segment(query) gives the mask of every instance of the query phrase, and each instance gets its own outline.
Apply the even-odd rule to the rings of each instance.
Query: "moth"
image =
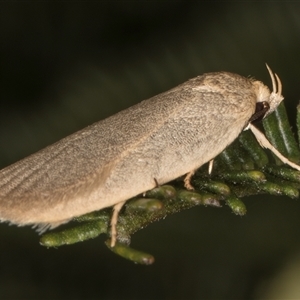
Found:
[[[189,80],[170,90],[143,101],[116,114],[83,129],[5,168],[0,171],[0,221],[6,221],[20,226],[27,225],[37,226],[40,231],[53,228],[69,221],[73,218],[97,210],[114,206],[114,210],[111,221],[112,246],[114,246],[117,235],[116,228],[118,213],[126,200],[186,174],[185,186],[191,190],[190,179],[196,169],[208,162],[212,162],[214,158],[236,139],[243,130],[250,129],[263,147],[269,148],[285,163],[300,171],[300,167],[286,159],[271,145],[263,134],[251,122],[263,118],[274,111],[283,99],[282,93],[282,85],[278,76],[267,66],[272,81],[273,91],[259,81],[228,72],[207,73]]]

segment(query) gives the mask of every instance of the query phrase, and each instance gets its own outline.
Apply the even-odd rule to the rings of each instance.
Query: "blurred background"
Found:
[[[283,92],[291,123],[295,125],[296,109],[300,96],[300,3],[294,1],[258,2],[182,1],[107,1],[79,2],[65,1],[60,3],[42,2],[0,2],[0,168],[4,167],[94,122],[177,85],[197,75],[207,72],[223,70],[254,77],[271,86],[265,62],[279,75],[283,83]],[[139,266],[112,254],[103,243],[105,237],[57,249],[47,249],[39,245],[39,236],[33,229],[0,224],[0,299],[267,299],[299,299],[300,261],[300,202],[283,197],[261,197],[244,198],[248,211],[245,217],[234,216],[227,206],[220,209],[199,207],[174,215],[133,235],[132,246],[153,254],[157,261],[151,266]]]

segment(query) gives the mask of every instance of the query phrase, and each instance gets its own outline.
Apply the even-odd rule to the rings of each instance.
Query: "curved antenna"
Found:
[[[273,93],[277,93],[277,92],[276,82],[274,74],[266,62],[266,66],[270,75],[272,82]],[[281,83],[279,79],[280,87],[281,87]],[[279,80],[278,76],[275,74],[276,75],[276,79],[278,78]]]
[[[277,81],[278,87],[278,91],[277,92],[280,96],[282,92],[282,84],[280,79],[276,73],[275,72],[275,76]]]

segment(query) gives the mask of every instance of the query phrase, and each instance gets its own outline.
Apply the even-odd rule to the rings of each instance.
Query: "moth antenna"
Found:
[[[281,97],[282,93],[282,84],[280,79],[276,73],[275,72],[275,76],[277,81],[278,92],[277,90],[278,95],[280,95]]]
[[[277,91],[276,82],[274,74],[268,65],[267,63],[266,66],[270,75],[272,82],[273,93],[275,93],[276,95]],[[277,79],[278,77],[275,73],[276,77]],[[279,79],[280,84],[281,86],[281,83]]]
[[[249,123],[249,127],[252,132],[260,145],[264,148],[266,148],[270,150],[284,163],[299,171],[300,171],[300,166],[292,162],[282,155],[268,140],[264,134],[253,125],[254,124]]]

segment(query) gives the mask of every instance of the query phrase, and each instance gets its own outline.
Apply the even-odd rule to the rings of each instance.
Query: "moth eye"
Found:
[[[255,112],[250,119],[249,122],[252,123],[261,121],[263,119],[270,108],[270,106],[268,102],[266,101],[262,101],[264,102],[258,102],[256,103],[256,107]]]

